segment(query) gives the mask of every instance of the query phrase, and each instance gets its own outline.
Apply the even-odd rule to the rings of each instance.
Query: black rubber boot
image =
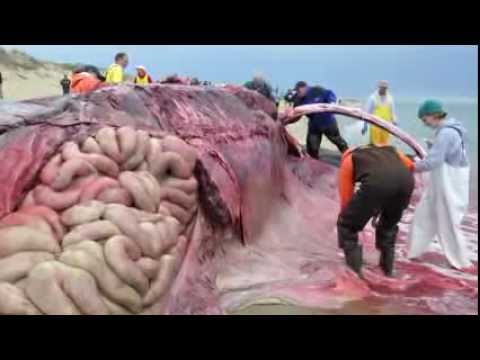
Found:
[[[381,249],[381,252],[379,264],[380,267],[386,276],[391,277],[393,277],[393,269],[395,254],[395,250],[393,246],[392,247],[388,247]]]
[[[358,245],[357,246],[350,249],[344,249],[346,264],[361,277],[362,276],[361,267],[362,269],[363,260],[363,256],[362,247]]]
[[[389,277],[393,277],[393,270],[395,254],[395,244],[398,231],[398,226],[388,229],[382,226],[378,226],[376,229],[376,247],[380,252],[380,258],[379,265],[385,275]]]

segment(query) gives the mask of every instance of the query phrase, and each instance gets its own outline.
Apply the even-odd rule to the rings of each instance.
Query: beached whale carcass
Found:
[[[362,281],[346,269],[337,249],[335,227],[338,210],[335,167],[300,155],[297,145],[277,117],[275,105],[254,92],[231,86],[216,88],[176,85],[153,85],[145,88],[126,85],[99,90],[86,96],[41,99],[4,105],[0,114],[0,314],[217,314],[233,311],[247,304],[276,298],[298,305],[336,309],[353,300],[384,301],[393,305],[397,312],[438,313],[471,313],[477,311],[477,282],[406,261],[400,253],[398,278],[392,280],[366,270],[367,281]],[[367,258],[376,252],[366,246]]]

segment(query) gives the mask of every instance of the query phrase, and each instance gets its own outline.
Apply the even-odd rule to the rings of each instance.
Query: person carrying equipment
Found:
[[[108,84],[118,84],[123,82],[124,78],[124,70],[128,65],[128,57],[126,53],[118,53],[115,57],[115,62],[108,67],[105,77]]]
[[[436,100],[427,100],[419,107],[418,116],[426,126],[436,130],[434,141],[426,158],[415,163],[415,172],[430,172],[430,182],[415,210],[410,232],[410,245],[408,258],[416,258],[423,254],[434,239],[438,239],[447,259],[452,267],[460,270],[469,268],[471,264],[467,256],[466,242],[460,228],[460,224],[468,208],[469,194],[469,179],[470,169],[465,144],[466,130],[460,122],[453,118],[447,119],[447,113],[440,102]]]
[[[379,216],[375,234],[376,242],[376,247],[380,252],[380,267],[386,276],[392,276],[393,271],[395,244],[398,231],[398,224],[404,211],[408,206],[414,188],[413,161],[392,146],[381,146],[370,145],[348,150],[342,156],[339,172],[339,188],[341,204],[341,210],[337,223],[337,231],[339,247],[343,249],[347,265],[360,276],[363,261],[362,247],[359,243],[358,233],[363,230],[370,219]],[[354,193],[355,183],[360,183],[359,189]]]
[[[135,77],[134,82],[137,85],[148,85],[152,83],[153,83],[153,81],[149,74],[147,72],[145,67],[141,65],[136,67],[137,72],[137,76]]]
[[[322,136],[325,135],[338,149],[342,153],[348,149],[348,145],[341,135],[339,131],[335,116],[331,113],[313,113],[306,116],[309,118],[307,138],[306,142],[308,154],[315,159],[319,159],[319,151],[322,140]],[[295,107],[308,104],[327,103],[336,103],[336,96],[332,91],[319,86],[309,87],[305,81],[299,81],[296,85],[293,99]]]
[[[378,88],[369,98],[366,111],[370,114],[372,114],[388,122],[391,122],[395,125],[397,125],[395,111],[395,107],[393,97],[388,91],[388,82],[384,80],[378,82]],[[389,144],[391,135],[390,133],[374,125],[370,125],[370,144],[376,145],[381,144]],[[362,130],[362,135],[367,134],[368,126],[366,121]]]

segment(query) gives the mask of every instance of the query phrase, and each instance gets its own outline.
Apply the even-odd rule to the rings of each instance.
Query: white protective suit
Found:
[[[460,224],[468,208],[469,194],[469,176],[470,172],[463,138],[464,128],[457,128],[458,122],[452,119],[437,131],[437,137],[435,142],[441,141],[445,144],[438,144],[432,157],[420,166],[424,172],[430,170],[430,177],[428,186],[416,208],[410,231],[410,246],[408,258],[416,258],[423,254],[434,239],[438,240],[450,264],[457,269],[468,268],[471,264],[468,258],[467,244],[460,228]],[[443,152],[442,159],[431,159],[435,157],[439,157],[439,152]],[[447,128],[454,128],[456,129],[441,130]],[[455,166],[449,163],[456,162]]]

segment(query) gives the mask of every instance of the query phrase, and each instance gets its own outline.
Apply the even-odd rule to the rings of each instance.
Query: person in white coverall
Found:
[[[465,138],[466,130],[460,122],[452,118],[448,119],[441,103],[435,100],[428,100],[419,107],[418,116],[426,126],[436,129],[434,142],[430,144],[429,152],[426,158],[415,162],[415,172],[430,172],[429,184],[416,208],[410,233],[410,239],[409,258],[417,258],[425,252],[432,241],[437,238],[451,266],[457,269],[466,269],[471,266],[467,252],[466,242],[460,228],[460,223],[467,210],[469,197],[469,176],[470,168],[465,146]]]

